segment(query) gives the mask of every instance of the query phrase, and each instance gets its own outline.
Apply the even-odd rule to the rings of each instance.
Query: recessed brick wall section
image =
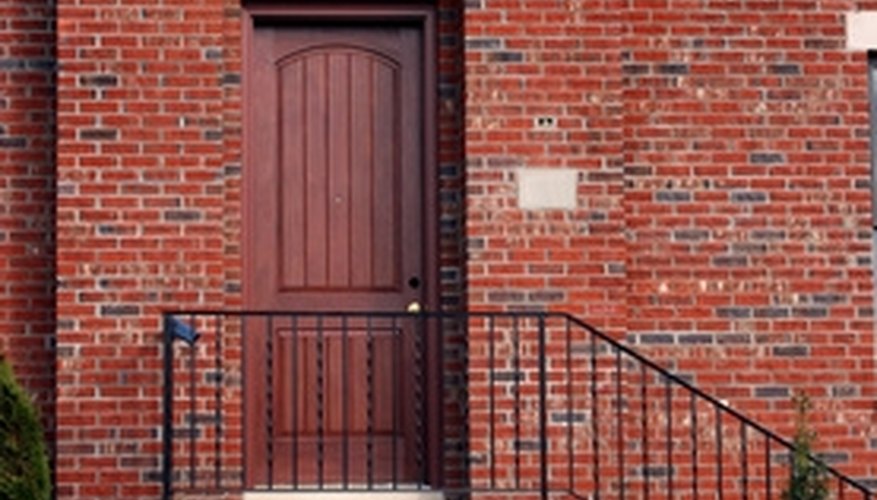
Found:
[[[54,298],[54,167],[55,145],[54,122],[55,90],[55,49],[54,8],[51,2],[2,1],[0,5],[0,331],[0,353],[12,362],[18,378],[34,397],[39,407],[48,436],[52,435],[54,411],[54,341],[55,321]]]
[[[216,308],[241,307],[241,180],[245,167],[242,162],[242,76],[241,3],[237,1],[126,2],[125,6],[68,0],[59,4],[59,173],[58,274],[62,285],[58,294],[59,496],[66,498],[155,498],[159,491],[160,423],[160,311],[185,307]],[[462,307],[462,251],[461,40],[459,3],[438,3],[439,64],[442,300],[447,307]],[[455,426],[461,425],[460,397],[450,397],[446,413]]]

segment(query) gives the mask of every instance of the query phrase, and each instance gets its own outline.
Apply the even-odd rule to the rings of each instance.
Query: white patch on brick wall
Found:
[[[864,50],[877,49],[877,12],[851,12],[846,14],[847,48],[851,50]]]
[[[577,205],[577,172],[572,169],[521,169],[517,171],[518,187],[518,208],[529,210],[550,209],[564,209],[568,210],[575,209]]]

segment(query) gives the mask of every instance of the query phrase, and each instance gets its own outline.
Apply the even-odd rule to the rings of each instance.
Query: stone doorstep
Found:
[[[306,492],[248,492],[243,494],[243,500],[306,500],[310,499],[319,500],[377,500],[381,499],[398,500],[443,500],[444,496],[441,492],[429,491],[393,491],[376,489],[371,491],[329,492],[310,491]]]

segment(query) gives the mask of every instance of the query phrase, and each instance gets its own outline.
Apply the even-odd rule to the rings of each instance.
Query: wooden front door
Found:
[[[430,303],[425,285],[435,265],[424,241],[432,210],[425,188],[431,170],[425,90],[424,27],[401,22],[361,23],[346,21],[255,22],[249,34],[245,174],[245,305],[250,310],[319,312],[358,311],[404,311],[410,302]],[[284,315],[246,320],[246,369],[245,456],[248,488],[400,482],[413,481],[414,404],[411,377],[414,348],[411,322],[352,318]]]

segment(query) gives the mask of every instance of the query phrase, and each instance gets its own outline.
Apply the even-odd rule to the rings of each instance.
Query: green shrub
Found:
[[[11,368],[7,361],[0,357],[0,498],[14,500],[48,500],[51,496],[51,486],[50,473],[43,433],[36,410],[27,394],[16,381]]]
[[[830,497],[827,484],[827,474],[824,465],[811,461],[810,457],[817,436],[815,431],[809,426],[807,415],[813,405],[806,395],[797,395],[793,400],[796,414],[795,431],[793,442],[795,449],[792,455],[792,469],[788,484],[782,494],[783,500],[824,500]]]

